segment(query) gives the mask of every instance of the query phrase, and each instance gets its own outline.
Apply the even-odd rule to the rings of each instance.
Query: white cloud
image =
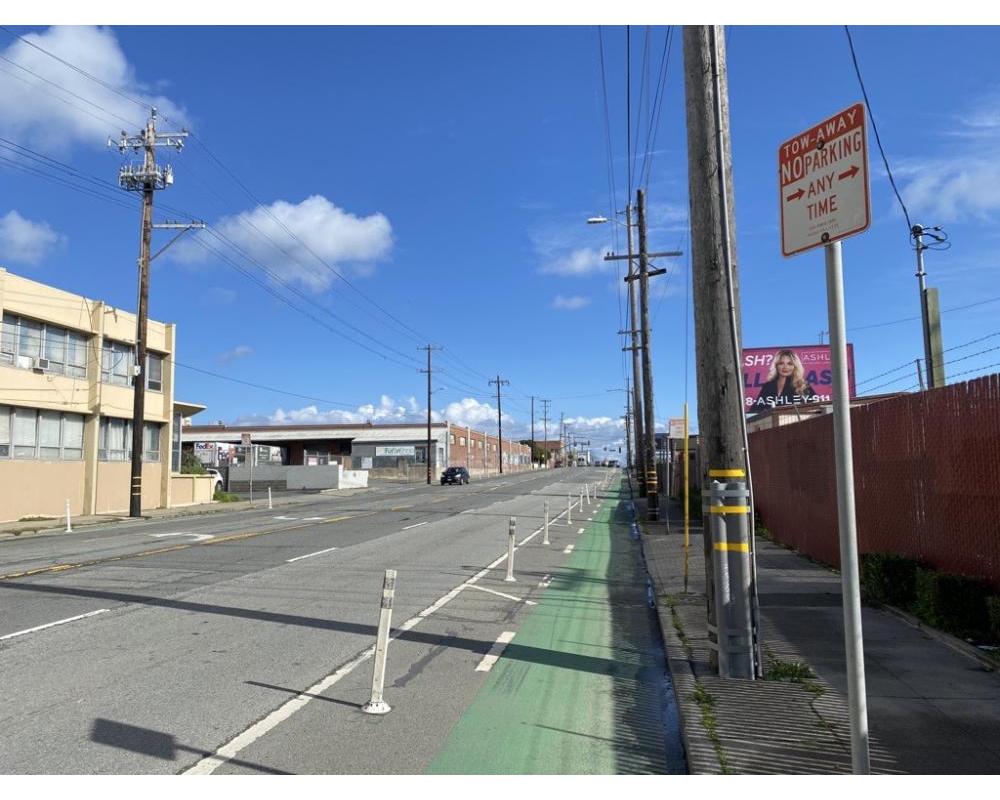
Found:
[[[360,405],[354,410],[329,409],[322,411],[318,405],[309,405],[301,408],[288,410],[279,408],[270,414],[241,416],[233,424],[276,425],[317,424],[361,424],[370,421],[374,423],[424,423],[426,419],[426,408],[422,408],[414,396],[398,401],[384,393],[377,404],[372,403]],[[460,401],[449,403],[444,410],[432,410],[432,421],[438,422],[446,419],[453,424],[488,431],[494,429],[497,419],[496,408],[473,398],[464,398]],[[514,435],[514,427],[509,430],[506,426],[516,425],[516,419],[504,412],[503,417],[505,439]]]
[[[462,426],[469,426],[475,429],[490,431],[491,426],[496,426],[497,418],[497,409],[488,403],[483,403],[473,398],[464,398],[460,401],[449,403],[443,413],[443,417],[454,424]],[[502,413],[502,422],[509,425],[515,423],[515,419],[506,413]],[[505,430],[504,439],[511,435],[510,430]]]
[[[979,99],[970,112],[956,117],[946,134],[952,141],[948,143],[949,152],[959,154],[937,158],[922,156],[918,159],[903,159],[894,164],[894,175],[902,186],[901,193],[912,218],[931,224],[955,222],[970,218],[983,222],[993,222],[1000,211],[1000,95],[995,93]],[[962,140],[956,148],[955,139]]]
[[[212,231],[230,240],[251,257],[264,264],[284,280],[295,282],[313,291],[324,291],[336,280],[336,276],[316,257],[341,272],[345,264],[351,265],[356,273],[369,273],[372,263],[387,256],[393,245],[392,229],[388,219],[380,213],[359,217],[340,208],[321,195],[312,195],[296,205],[280,199],[266,208],[260,207],[221,219],[210,226],[211,230],[197,234],[215,248],[219,243],[213,240]],[[205,261],[210,253],[193,242],[183,242],[174,248],[174,258],[188,262]]]
[[[556,309],[569,310],[578,310],[583,308],[590,304],[590,299],[582,296],[573,296],[565,297],[559,293],[553,300],[552,307]]]
[[[592,431],[596,432],[601,431],[613,431],[624,427],[624,421],[620,418],[614,418],[606,416],[590,417],[584,417],[571,417],[565,419],[566,425],[571,427],[575,433]]]
[[[218,355],[217,360],[219,364],[225,365],[237,359],[250,355],[254,352],[250,346],[244,345],[239,345],[234,348]]]
[[[39,33],[29,33],[16,40],[0,53],[6,60],[0,78],[0,131],[23,144],[36,145],[45,151],[65,151],[74,142],[90,143],[94,148],[105,148],[108,136],[117,134],[123,127],[130,133],[137,133],[145,122],[150,106],[156,108],[171,130],[186,124],[186,114],[180,106],[140,82],[110,28],[87,26],[56,26]],[[103,81],[103,86],[30,45],[36,45]],[[121,95],[135,98],[139,103],[132,102]]]
[[[33,265],[39,263],[51,250],[64,242],[66,238],[55,232],[46,222],[33,222],[24,218],[16,210],[12,210],[0,219],[0,262]]]
[[[609,262],[604,261],[604,252],[596,248],[579,248],[547,260],[540,269],[540,273],[567,276],[585,276],[601,272],[607,271]]]

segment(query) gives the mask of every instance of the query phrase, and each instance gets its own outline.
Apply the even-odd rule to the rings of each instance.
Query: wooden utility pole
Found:
[[[153,193],[173,184],[173,174],[169,165],[161,168],[155,162],[155,147],[166,145],[181,149],[188,133],[156,133],[156,109],[152,108],[144,130],[136,136],[129,136],[124,130],[118,143],[109,139],[108,145],[117,146],[121,153],[131,150],[136,153],[143,151],[144,157],[142,165],[127,164],[122,166],[119,173],[119,185],[127,191],[141,192],[143,197],[140,238],[136,342],[132,373],[133,393],[132,437],[129,499],[129,513],[131,517],[140,517],[142,510],[142,469],[144,449],[144,400],[146,380],[147,334],[149,282],[149,266],[154,257],[150,253],[153,227],[174,227],[182,229],[182,233],[195,225],[181,225],[153,226]]]
[[[635,280],[628,280],[629,308],[631,344],[627,349],[631,350],[633,373],[633,409],[635,454],[635,466],[640,497],[646,496],[645,476],[643,466],[645,461],[643,448],[644,438],[643,406],[642,398],[643,388],[643,380],[640,365],[640,351],[645,340],[640,344],[639,316],[637,312]],[[638,274],[633,265],[634,250],[633,238],[632,207],[630,203],[626,208],[627,241],[628,251],[628,277],[635,278]]]
[[[643,190],[637,190],[637,203],[639,239],[639,277],[640,315],[642,331],[643,434],[643,466],[645,470],[645,485],[647,504],[647,520],[656,522],[659,518],[659,495],[655,453],[655,426],[651,356],[651,341],[649,317],[649,294],[648,285],[649,273],[645,209],[645,196]]]
[[[501,385],[509,385],[509,380],[502,380],[498,374],[496,380],[489,380],[490,385],[496,384],[497,388],[498,418],[498,450],[499,472],[503,474],[502,429],[501,396]]]
[[[725,50],[719,35],[708,26],[685,26],[683,34],[684,54],[693,287],[697,374],[698,424],[702,468],[701,483],[707,485],[710,470],[742,471],[745,476],[747,467],[742,426],[743,390],[734,340],[740,329],[739,288],[735,249],[726,235],[735,228],[731,190],[727,192],[726,220],[723,216],[723,188],[732,186],[732,174]],[[714,576],[710,525],[706,525],[704,538],[709,626],[715,626]],[[718,650],[711,650],[712,667],[718,669]],[[715,121],[719,115],[722,129]]]
[[[416,348],[427,352],[427,369],[419,371],[427,373],[427,421],[426,444],[426,479],[429,486],[432,482],[432,466],[431,455],[432,451],[431,436],[432,414],[431,410],[432,388],[432,364],[431,355],[433,350],[439,350],[443,348],[433,346],[429,344],[427,346]]]

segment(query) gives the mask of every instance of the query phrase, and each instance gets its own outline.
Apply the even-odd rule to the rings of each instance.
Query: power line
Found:
[[[905,217],[907,225],[907,235],[910,237],[913,226],[910,220],[909,214],[897,188],[883,147],[880,138],[874,115],[871,107],[858,62],[849,26],[845,25],[844,28],[848,41],[855,72],[863,94],[864,100],[875,136],[877,144],[885,166],[889,181]]]

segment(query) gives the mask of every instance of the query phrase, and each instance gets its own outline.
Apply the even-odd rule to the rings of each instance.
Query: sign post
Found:
[[[243,433],[241,436],[242,444],[247,454],[247,459],[249,467],[249,501],[252,507],[253,501],[253,467],[254,458],[253,447],[250,433]]]
[[[863,231],[870,226],[870,207],[865,108],[860,102],[781,144],[778,150],[782,254],[788,257],[823,245],[825,252],[829,326],[833,376],[833,407],[839,531],[851,737],[852,766],[854,774],[869,774],[870,766],[858,562],[844,300],[841,239]]]

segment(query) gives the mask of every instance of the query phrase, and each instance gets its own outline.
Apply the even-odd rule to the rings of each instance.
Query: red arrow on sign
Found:
[[[838,175],[838,179],[842,180],[855,177],[860,170],[857,165],[853,165],[850,169]]]
[[[800,199],[804,196],[805,192],[801,187],[798,191],[786,197],[788,201]]]

